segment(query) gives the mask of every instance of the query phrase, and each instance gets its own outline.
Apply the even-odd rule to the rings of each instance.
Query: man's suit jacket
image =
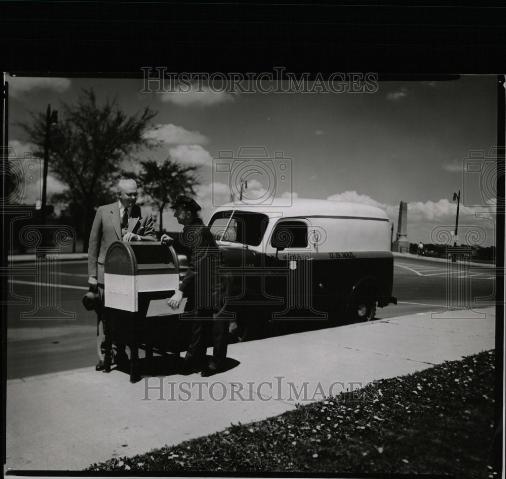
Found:
[[[113,242],[122,240],[122,232],[120,219],[119,204],[116,202],[111,204],[100,206],[97,210],[89,238],[88,261],[88,272],[90,277],[96,278],[99,284],[103,284],[104,280],[104,266],[105,256],[108,248]],[[156,241],[155,231],[152,217],[149,215],[142,219],[139,205],[134,205],[130,213],[129,224],[129,230],[133,233],[140,235],[143,241]]]

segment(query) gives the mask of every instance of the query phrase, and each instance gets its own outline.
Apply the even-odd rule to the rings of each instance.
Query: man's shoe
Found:
[[[105,361],[101,360],[96,364],[96,371],[110,372],[111,368],[110,365],[111,364]]]
[[[183,361],[181,369],[181,374],[187,375],[201,371],[205,366],[205,358],[194,357],[187,354]]]
[[[122,351],[118,351],[115,357],[115,362],[118,368],[122,368],[127,366],[129,363],[129,359],[125,351],[124,350]]]
[[[201,375],[203,377],[208,377],[218,373],[219,372],[221,372],[224,368],[223,360],[216,360],[212,359],[204,370],[202,370]]]

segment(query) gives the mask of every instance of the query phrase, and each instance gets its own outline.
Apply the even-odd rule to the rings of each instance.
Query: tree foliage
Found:
[[[193,166],[183,166],[169,158],[159,164],[153,160],[142,161],[141,164],[142,169],[138,177],[143,193],[150,198],[151,202],[157,207],[160,217],[160,233],[163,229],[163,223],[162,218],[165,207],[173,201],[177,196],[182,195],[195,196],[195,188],[199,183],[197,179],[194,175],[197,167]]]
[[[77,225],[84,236],[86,249],[89,231],[93,219],[95,207],[110,199],[111,186],[120,173],[121,163],[141,147],[148,147],[149,143],[143,136],[144,131],[156,113],[148,108],[131,116],[122,111],[116,100],[108,100],[100,104],[93,89],[84,89],[75,104],[62,103],[59,122],[50,128],[49,155],[49,172],[69,188],[60,198],[67,200],[75,214],[81,213]],[[21,125],[27,133],[31,142],[36,145],[39,155],[43,156],[46,139],[46,114],[43,112],[32,115],[32,123]]]

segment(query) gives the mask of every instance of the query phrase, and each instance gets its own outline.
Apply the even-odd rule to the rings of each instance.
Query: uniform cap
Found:
[[[196,212],[201,210],[201,206],[193,199],[189,197],[181,195],[176,198],[172,205],[172,209],[181,208],[190,211]]]

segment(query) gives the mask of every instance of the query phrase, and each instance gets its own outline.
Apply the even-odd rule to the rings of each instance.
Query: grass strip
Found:
[[[116,458],[90,466],[88,471],[169,471],[173,473],[197,473],[201,472],[238,473],[302,472],[315,473],[449,474],[458,477],[497,477],[497,472],[493,470],[494,413],[495,357],[494,351],[488,351],[456,361],[449,362],[406,376],[376,381],[357,391],[341,394],[315,403],[304,405],[275,417],[253,423],[232,425],[224,431],[131,457]]]

